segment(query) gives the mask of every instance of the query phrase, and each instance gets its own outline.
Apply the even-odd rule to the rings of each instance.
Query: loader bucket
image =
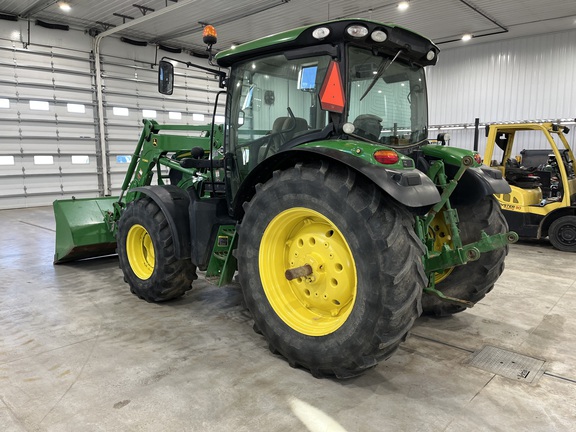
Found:
[[[56,224],[56,243],[54,259],[54,264],[81,259],[106,255],[115,253],[116,240],[105,221],[105,213],[113,210],[113,203],[118,201],[118,197],[102,197],[93,199],[56,200],[53,204]]]

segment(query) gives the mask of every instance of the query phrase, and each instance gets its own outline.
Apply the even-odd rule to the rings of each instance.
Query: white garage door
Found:
[[[152,118],[161,123],[204,125],[210,123],[216,94],[219,90],[217,80],[213,75],[193,69],[178,69],[174,96],[162,96],[157,91],[157,71],[148,63],[111,56],[102,56],[102,72],[106,155],[101,155],[98,131],[94,65],[90,52],[32,45],[23,50],[22,45],[0,39],[0,123],[2,130],[0,137],[0,209],[49,205],[56,199],[95,197],[107,194],[117,195],[122,185],[127,166],[142,131],[142,118]],[[225,98],[221,97],[217,121],[222,124]],[[109,172],[104,173],[102,167],[102,156],[107,157]],[[104,174],[111,188],[104,192]],[[206,65],[205,61],[199,58],[198,63]]]
[[[96,150],[96,132],[94,118],[94,102],[93,77],[89,53],[36,46],[32,49],[23,49],[7,41],[0,41],[0,123],[2,127],[0,157],[0,208],[25,207],[50,204],[53,200],[74,195],[78,197],[95,196],[99,193],[98,164]]]

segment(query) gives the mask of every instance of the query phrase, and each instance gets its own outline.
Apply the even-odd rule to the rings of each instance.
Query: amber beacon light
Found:
[[[217,41],[217,33],[215,28],[211,25],[206,25],[203,30],[203,42],[208,45],[214,45]]]

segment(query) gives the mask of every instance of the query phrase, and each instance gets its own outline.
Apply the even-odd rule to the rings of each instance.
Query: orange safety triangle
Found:
[[[340,113],[344,111],[345,100],[343,87],[339,67],[339,63],[335,61],[330,62],[327,73],[319,93],[321,108],[328,111]]]

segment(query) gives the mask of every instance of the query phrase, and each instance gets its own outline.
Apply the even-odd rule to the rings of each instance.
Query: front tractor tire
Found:
[[[495,283],[504,270],[504,261],[508,251],[508,246],[481,255],[479,259],[460,266],[452,267],[441,273],[436,273],[436,289],[440,291],[447,296],[476,303],[485,297],[493,288]],[[508,232],[508,225],[500,209],[500,205],[493,196],[487,196],[471,204],[455,206],[458,212],[460,235],[464,245],[480,240],[482,230],[489,235]],[[465,306],[447,302],[432,294],[425,293],[422,298],[423,314],[441,317],[448,316],[466,310]],[[438,224],[433,221],[432,228],[436,236],[436,247],[441,247],[444,239],[450,239],[450,234],[442,221],[442,213],[438,213]]]
[[[176,259],[172,235],[167,219],[157,204],[147,196],[128,205],[119,221],[117,239],[119,264],[124,274],[124,279],[129,285],[132,293],[149,302],[160,302],[173,299],[181,296],[191,288],[192,281],[197,278],[194,265],[187,259]]]
[[[321,162],[313,165],[301,165],[274,173],[272,179],[258,187],[254,197],[245,207],[245,215],[239,230],[238,258],[241,283],[246,303],[255,321],[255,327],[266,339],[272,352],[283,355],[292,367],[301,366],[317,377],[332,376],[347,378],[357,375],[393,354],[421,312],[421,297],[426,281],[422,263],[423,245],[413,231],[414,218],[409,212],[391,199],[372,183],[346,167]]]

